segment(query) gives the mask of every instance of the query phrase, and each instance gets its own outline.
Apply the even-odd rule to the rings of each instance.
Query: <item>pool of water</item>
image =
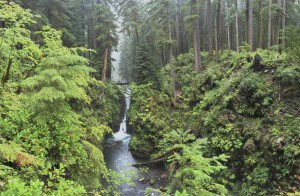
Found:
[[[106,163],[108,168],[113,170],[122,175],[128,172],[133,175],[131,178],[133,185],[126,184],[122,184],[119,188],[121,195],[128,196],[138,196],[145,195],[147,187],[159,189],[160,187],[165,185],[165,181],[162,177],[165,172],[163,168],[159,167],[149,167],[145,170],[141,170],[138,168],[131,166],[133,164],[146,161],[147,160],[138,159],[134,158],[129,150],[129,144],[131,137],[127,132],[126,125],[126,114],[129,108],[130,104],[130,92],[128,89],[125,94],[126,102],[126,108],[124,116],[118,132],[114,133],[112,137],[106,140],[104,146],[104,154]],[[149,184],[151,180],[153,183],[153,179],[155,184]],[[150,195],[159,195],[154,193]]]

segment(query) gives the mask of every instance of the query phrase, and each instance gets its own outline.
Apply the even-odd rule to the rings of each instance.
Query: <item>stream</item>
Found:
[[[126,115],[128,110],[130,106],[130,91],[128,88],[125,93],[126,104],[125,113],[121,122],[119,131],[113,134],[113,136],[105,141],[104,154],[105,160],[108,168],[116,172],[121,175],[130,172],[131,176],[131,179],[134,185],[124,184],[118,187],[118,188],[122,195],[127,196],[140,196],[145,195],[147,187],[154,188],[158,189],[165,184],[163,179],[161,177],[164,173],[164,169],[157,167],[147,167],[146,171],[143,171],[138,168],[131,166],[133,164],[146,161],[146,160],[134,158],[129,150],[129,144],[131,137],[129,133],[127,133],[126,120]],[[152,193],[151,196],[157,195],[159,194]]]

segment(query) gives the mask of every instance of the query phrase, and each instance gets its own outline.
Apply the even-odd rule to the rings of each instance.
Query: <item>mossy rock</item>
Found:
[[[148,158],[153,153],[154,149],[154,145],[152,141],[148,140],[141,139],[136,136],[132,136],[131,140],[129,144],[129,147],[133,156],[139,158]]]
[[[154,185],[155,184],[155,180],[151,179],[152,180],[149,180],[150,185]]]

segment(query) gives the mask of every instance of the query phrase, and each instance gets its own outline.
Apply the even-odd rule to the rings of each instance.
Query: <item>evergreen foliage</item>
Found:
[[[149,188],[147,192],[176,195],[298,195],[300,188],[300,101],[300,59],[299,0],[244,0],[154,0],[150,1],[132,0],[113,1],[85,0],[34,0],[0,0],[0,195],[82,195],[91,193],[97,195],[118,195],[118,186],[129,182],[107,168],[102,151],[102,141],[119,126],[123,112],[124,91],[110,80],[113,60],[112,52],[117,50],[118,43],[117,20],[116,13],[122,18],[120,29],[124,33],[121,48],[120,76],[131,84],[132,99],[127,121],[132,137],[129,146],[134,156],[152,159],[147,164],[162,162],[170,181],[167,189],[155,190]]]
[[[17,4],[0,1],[1,21],[5,23],[5,27],[0,29],[1,33],[0,58],[2,66],[0,70],[1,78],[0,97],[0,124],[1,150],[0,154],[1,168],[0,172],[1,190],[1,195],[73,195],[84,194],[88,189],[109,194],[115,191],[112,187],[106,189],[102,183],[106,181],[113,185],[116,178],[106,167],[101,149],[101,143],[105,135],[111,132],[111,127],[118,122],[121,111],[121,101],[123,97],[121,90],[111,84],[105,85],[91,76],[96,71],[89,67],[89,61],[80,55],[91,51],[84,48],[70,48],[63,46],[62,33],[48,26],[34,32],[40,43],[32,39],[30,29],[35,22],[33,14],[28,10],[24,10]],[[100,86],[113,89],[108,91],[103,103],[99,103],[99,90]]]
[[[195,165],[207,163],[202,159],[192,164],[193,159],[197,160],[198,153],[204,152],[198,156],[216,157],[224,153],[230,157],[224,165],[228,167],[216,176],[211,173],[209,177],[215,176],[214,181],[221,184],[234,193],[244,195],[264,195],[277,194],[281,192],[291,192],[297,189],[299,181],[297,176],[299,155],[298,151],[299,147],[299,115],[298,104],[299,91],[297,62],[288,54],[284,53],[280,54],[273,51],[260,50],[255,52],[249,52],[247,45],[241,47],[241,52],[237,53],[232,51],[224,52],[216,62],[206,57],[207,67],[203,73],[197,75],[193,70],[193,58],[192,53],[177,56],[174,62],[177,77],[176,84],[179,92],[176,103],[171,102],[169,87],[171,82],[168,75],[169,65],[165,66],[167,71],[163,81],[166,85],[157,93],[153,88],[142,90],[147,86],[133,87],[133,97],[132,106],[129,113],[129,120],[132,126],[139,146],[143,146],[144,138],[156,137],[152,140],[154,148],[153,157],[161,156],[181,143],[180,138],[188,142],[181,148],[187,150],[176,150],[166,156],[171,157],[176,164],[182,163],[183,168],[175,169],[174,164],[170,164],[171,171],[175,171],[174,175],[176,180],[174,184],[184,194],[193,194],[194,190],[212,191],[206,186],[201,188],[195,176],[201,167]],[[201,141],[198,137],[205,138],[210,144],[198,151],[197,143]],[[171,129],[192,129],[192,135],[188,136],[183,133],[171,131]],[[220,189],[213,193],[222,194],[225,189]],[[258,55],[260,59],[259,62],[255,61]],[[163,96],[165,101],[160,101]],[[151,93],[156,96],[151,97]],[[139,119],[139,124],[135,119]]]

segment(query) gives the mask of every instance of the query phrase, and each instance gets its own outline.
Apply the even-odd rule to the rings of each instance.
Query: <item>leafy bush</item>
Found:
[[[106,191],[101,181],[106,179],[113,186],[115,181],[109,178],[110,173],[106,167],[101,150],[101,143],[105,135],[111,132],[111,127],[120,121],[123,92],[113,84],[104,84],[90,75],[96,71],[89,67],[89,61],[80,55],[92,51],[82,48],[69,48],[62,45],[62,32],[47,26],[35,32],[38,43],[32,40],[30,29],[35,22],[35,16],[28,10],[22,9],[19,5],[0,0],[0,20],[5,23],[5,28],[0,28],[1,39],[0,52],[0,74],[1,78],[0,93],[0,175],[2,195],[39,195],[43,194],[56,195],[74,195],[86,193],[86,189]],[[99,88],[105,86],[106,96],[99,104]]]
[[[239,53],[233,51],[223,52],[215,61],[204,57],[207,66],[205,70],[199,74],[194,74],[192,62],[194,57],[189,53],[180,55],[172,61],[175,66],[177,99],[175,103],[171,101],[171,81],[169,75],[170,68],[167,64],[164,72],[163,90],[157,92],[149,86],[143,85],[138,87],[134,86],[133,91],[133,99],[130,111],[130,121],[133,126],[136,143],[146,137],[153,138],[155,149],[152,157],[158,157],[168,151],[169,147],[180,143],[178,134],[170,130],[183,129],[192,131],[193,138],[189,138],[187,145],[192,148],[195,138],[207,138],[209,144],[205,150],[205,157],[215,157],[221,154],[229,155],[228,161],[224,164],[228,169],[220,172],[224,175],[215,178],[235,194],[256,195],[272,195],[281,192],[291,192],[299,187],[299,140],[299,85],[298,63],[290,53],[284,53],[280,54],[274,51],[262,50],[251,52],[245,44]],[[191,157],[187,157],[187,162],[182,164],[188,168],[189,175],[176,169],[179,178],[185,175],[186,183],[181,182],[186,185],[179,186],[181,180],[177,180],[177,188],[188,193],[196,189],[192,187],[199,184],[193,175],[200,167],[196,167],[197,163],[190,165]],[[177,155],[177,162],[181,161],[180,153],[178,149],[172,153]],[[201,150],[194,150],[191,156],[201,152]]]

